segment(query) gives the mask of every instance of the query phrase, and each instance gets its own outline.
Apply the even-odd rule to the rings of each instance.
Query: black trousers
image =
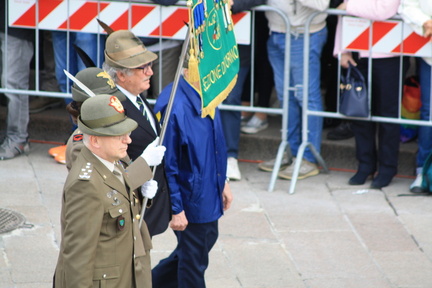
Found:
[[[381,174],[394,176],[397,172],[399,148],[400,136],[400,125],[387,123],[366,121],[353,121],[352,125],[352,129],[354,133],[356,146],[356,157],[358,161],[358,170],[367,173],[372,173],[377,171]],[[389,58],[377,58],[372,60],[372,67],[370,67],[372,75],[372,87],[368,87],[371,91],[371,107],[372,115],[376,116],[391,117],[398,117],[399,109],[399,92],[402,87],[400,83],[400,73],[401,61],[400,57],[391,57]],[[359,70],[363,73],[366,82],[368,78],[368,58],[363,58],[357,61]],[[402,84],[405,77],[406,71],[409,65],[408,58],[403,58],[402,65]]]
[[[209,253],[218,238],[218,221],[199,224],[189,223],[185,231],[175,231],[178,243],[177,246],[170,256],[160,261],[158,265],[152,269],[152,276],[153,288],[206,288],[204,274],[209,262]]]

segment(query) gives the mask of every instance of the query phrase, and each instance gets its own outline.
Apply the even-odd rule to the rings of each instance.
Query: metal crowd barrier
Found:
[[[41,60],[39,48],[42,40],[39,31],[64,31],[67,35],[67,47],[70,47],[70,32],[80,32],[96,34],[106,37],[103,29],[97,24],[96,18],[106,22],[107,17],[118,17],[112,24],[114,30],[121,29],[128,29],[140,37],[150,37],[157,40],[159,45],[165,40],[184,40],[183,35],[187,30],[184,20],[187,15],[187,8],[186,1],[178,1],[174,6],[164,6],[156,4],[149,0],[118,0],[114,1],[94,0],[37,0],[29,1],[5,0],[6,9],[3,19],[6,27],[5,40],[6,44],[8,40],[7,30],[10,23],[8,12],[12,11],[14,23],[13,27],[35,29],[34,44],[35,48],[34,61],[34,78],[35,88],[26,90],[10,89],[6,87],[0,87],[0,93],[6,93],[27,94],[33,96],[41,96],[63,98],[71,97],[69,84],[66,93],[40,90],[40,70]],[[96,66],[101,67],[103,60],[102,50],[104,43],[99,36],[96,44],[98,53]],[[159,79],[159,92],[162,88],[162,66],[164,59],[163,53],[159,53],[159,59],[160,63],[158,73],[161,77]],[[69,48],[65,52],[67,67],[70,67]],[[73,23],[80,17],[84,19],[82,22],[88,21],[81,25]],[[9,10],[8,5],[15,5]],[[151,5],[157,8],[152,10]],[[243,35],[239,37],[244,41]],[[86,8],[88,13],[83,13]],[[238,33],[247,35],[249,33]],[[124,11],[126,6],[128,11]],[[135,18],[143,18],[138,20]]]
[[[324,168],[325,172],[328,172],[325,162],[313,146],[308,140],[307,130],[308,124],[308,116],[316,116],[332,118],[347,119],[367,121],[382,122],[400,124],[405,124],[423,126],[432,126],[432,122],[431,115],[428,121],[424,120],[415,120],[403,119],[401,116],[401,104],[399,107],[399,114],[397,118],[389,117],[375,116],[370,114],[368,118],[347,117],[339,112],[339,104],[338,106],[337,112],[313,111],[308,109],[308,85],[309,81],[308,76],[309,58],[310,32],[310,25],[314,17],[322,13],[316,13],[310,16],[305,26],[304,57],[303,95],[302,128],[302,143],[299,149],[297,157],[302,158],[303,155],[306,148],[309,147],[320,164]],[[300,161],[297,161],[295,166],[292,180],[290,184],[289,194],[294,193],[300,165]],[[324,12],[333,15],[350,16],[344,11],[333,9],[329,9]],[[402,94],[403,80],[400,76],[400,82],[399,103],[402,103]],[[372,80],[371,73],[371,65],[369,65],[368,76],[368,87],[372,87],[370,86]],[[339,65],[338,78],[338,82],[333,84],[338,85],[340,78],[340,65]],[[369,96],[369,100],[371,100],[371,89],[368,89]],[[397,14],[393,19],[397,20],[401,19]],[[272,191],[273,187],[271,182],[268,190]],[[404,53],[399,53],[399,57],[403,57]],[[371,64],[371,57],[368,58],[369,64]],[[400,40],[404,40],[402,34]],[[332,41],[335,39],[328,39],[328,41]],[[339,92],[337,98],[339,103]],[[370,24],[375,21],[370,20]],[[370,33],[373,33],[372,28]],[[402,72],[399,73],[402,77]]]
[[[252,31],[250,34],[251,64],[251,81],[250,106],[225,105],[221,104],[220,109],[239,111],[256,112],[261,112],[270,114],[281,115],[281,139],[275,164],[280,165],[282,158],[282,153],[287,149],[288,145],[287,137],[288,117],[287,113],[288,109],[288,92],[296,89],[288,87],[290,76],[289,66],[290,56],[289,50],[290,46],[290,34],[289,32],[290,26],[288,17],[281,10],[265,5],[254,7],[251,11],[251,21],[250,26]],[[253,85],[254,81],[254,74],[255,34],[253,29],[255,18],[255,12],[259,12],[270,11],[274,11],[280,15],[284,21],[288,31],[286,35],[286,58],[284,72],[284,81],[285,85],[283,99],[283,107],[277,108],[255,107],[255,101],[254,97],[255,93]],[[71,98],[70,88],[67,84],[67,93],[41,90],[40,86],[41,59],[39,47],[42,40],[39,31],[55,31],[54,26],[49,27],[45,24],[40,24],[41,20],[38,18],[39,5],[44,5],[45,1],[67,2],[67,14],[68,12],[67,28],[61,30],[67,32],[67,47],[69,47],[70,33],[77,30],[69,29],[69,17],[73,10],[71,7],[73,1],[69,0],[48,0],[40,1],[35,1],[34,23],[35,36],[34,43],[35,50],[34,55],[34,75],[32,81],[34,84],[34,89],[23,90],[0,87],[0,93],[10,93],[34,96],[38,96],[58,98]],[[8,25],[8,6],[13,0],[6,0],[6,5],[5,14],[3,19],[6,29],[4,46],[9,39],[7,33]],[[140,1],[119,0],[110,2],[127,2],[131,6],[134,4],[148,4],[157,5],[148,0]],[[102,67],[101,59],[103,59],[103,55],[100,55],[102,49],[98,49],[97,66]],[[69,50],[66,50],[66,56],[67,68],[70,65]],[[182,6],[186,7],[186,1],[178,1],[175,6]],[[278,173],[272,173],[271,183],[275,182]],[[97,3],[99,10],[102,1],[96,0],[90,2]],[[165,39],[170,39],[165,37],[160,36],[156,37],[160,42]],[[103,35],[102,29],[98,25],[97,33]],[[100,37],[98,37],[97,48],[104,44],[100,42]],[[159,67],[159,74],[162,74],[162,64]],[[151,104],[155,103],[155,99],[148,99]],[[8,66],[4,68],[3,74],[7,73]],[[162,77],[159,77],[159,86],[161,86]],[[163,63],[163,56],[159,60]],[[131,27],[131,22],[128,26]],[[7,55],[2,56],[7,58]]]
[[[252,11],[274,11],[283,19],[287,32],[285,38],[286,45],[285,46],[284,80],[283,99],[281,108],[272,108],[254,107],[254,94],[253,85],[251,85],[250,106],[220,105],[220,109],[225,109],[229,110],[253,112],[259,112],[278,115],[281,115],[281,142],[279,145],[277,154],[275,160],[275,165],[271,176],[268,190],[269,192],[273,191],[279,168],[277,170],[276,167],[280,167],[282,160],[284,151],[286,151],[289,146],[287,137],[288,133],[288,125],[289,91],[294,91],[299,87],[289,87],[290,79],[290,71],[289,67],[290,59],[290,32],[291,26],[288,17],[280,10],[267,5],[262,5],[252,9]],[[251,47],[252,51],[251,68],[251,83],[253,83],[254,59],[254,49],[255,45],[254,38],[255,33],[251,33]]]
[[[290,79],[290,71],[289,67],[290,59],[290,22],[287,16],[281,10],[265,5],[254,7],[251,11],[251,26],[252,31],[250,39],[251,53],[251,83],[255,82],[254,81],[254,69],[255,39],[253,30],[255,17],[254,12],[272,11],[276,12],[283,20],[287,28],[284,70],[284,88],[282,108],[275,108],[255,107],[254,98],[255,92],[251,84],[250,102],[250,106],[245,106],[227,105],[221,104],[220,109],[251,112],[261,112],[271,114],[281,115],[281,140],[276,157],[275,165],[271,176],[268,188],[269,192],[273,191],[284,152],[290,147],[287,139],[288,125],[288,119],[289,91],[295,92],[299,87],[289,87]],[[403,119],[399,110],[399,118],[394,118],[382,117],[370,115],[367,119],[343,116],[340,112],[313,111],[309,110],[307,105],[308,101],[309,50],[310,38],[309,30],[312,19],[321,13],[315,13],[310,17],[305,25],[304,48],[303,102],[302,121],[302,144],[300,145],[297,157],[301,159],[306,148],[309,147],[324,171],[329,172],[325,162],[313,146],[308,140],[307,130],[308,116],[315,116],[331,118],[348,119],[415,125],[421,125],[432,126],[432,120],[427,121]],[[25,94],[33,96],[38,96],[62,98],[70,98],[71,94],[62,92],[42,91],[40,88],[40,53],[39,49],[41,41],[39,31],[45,30],[40,28],[38,19],[36,19],[35,29],[34,80],[35,89],[31,90],[19,90],[0,87],[0,93],[6,93]],[[301,161],[296,161],[293,177],[290,184],[289,193],[294,193],[295,188]],[[329,9],[323,12],[329,15],[347,15],[345,11],[333,9]],[[7,13],[7,6],[9,2],[15,0],[10,0],[6,2],[6,14],[3,20],[0,21],[4,21],[8,30]],[[186,6],[186,1],[179,1],[176,6]],[[158,37],[159,43],[167,37],[160,36]],[[6,32],[5,37],[5,43],[1,45],[6,45],[8,36]],[[144,1],[136,1],[138,3],[151,3],[146,0]],[[134,1],[117,1],[120,2],[127,2],[132,5]],[[101,28],[98,28],[98,34],[103,34]],[[70,29],[63,29],[69,35]],[[5,67],[3,74],[7,72],[8,67]],[[155,100],[150,99],[149,103],[154,103]],[[102,59],[102,55],[98,55],[98,59]],[[402,94],[401,92],[398,99],[401,100]],[[103,44],[98,41],[98,47]],[[97,62],[99,68],[102,64]],[[159,72],[160,74],[162,65],[161,63]],[[328,39],[328,41],[334,41],[334,39]],[[159,60],[163,63],[163,57]],[[67,57],[68,64],[69,66],[69,57]],[[1,57],[7,57],[6,54]],[[99,1],[92,1],[97,2],[99,6]],[[68,2],[71,0],[63,0]],[[102,49],[98,49],[99,53]],[[333,85],[338,85],[339,82]]]

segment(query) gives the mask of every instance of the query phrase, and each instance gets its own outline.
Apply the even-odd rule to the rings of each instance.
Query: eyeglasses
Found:
[[[151,68],[153,63],[154,62],[149,62],[149,63],[142,65],[144,66],[133,68],[135,69],[139,69],[143,71],[143,73],[147,73],[149,68]]]

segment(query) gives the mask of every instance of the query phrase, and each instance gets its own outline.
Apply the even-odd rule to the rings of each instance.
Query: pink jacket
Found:
[[[346,10],[347,14],[359,17],[377,21],[382,21],[392,17],[397,13],[398,8],[400,4],[400,0],[348,0],[350,1],[345,0],[347,3]],[[333,54],[336,56],[340,53],[344,52],[341,48],[341,38],[342,28],[341,19],[339,16],[339,19],[336,31],[335,42]],[[371,58],[381,58],[394,57],[395,55],[390,54],[378,53],[373,53]],[[369,57],[369,51],[359,51],[360,57]]]

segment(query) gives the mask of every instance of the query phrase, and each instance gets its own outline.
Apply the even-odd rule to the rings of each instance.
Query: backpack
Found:
[[[423,166],[422,174],[423,178],[421,186],[424,191],[425,192],[432,193],[432,153],[430,153],[426,159],[426,160]]]
[[[406,78],[403,88],[403,93],[401,107],[401,115],[403,119],[409,119],[418,120],[420,119],[421,97],[421,90],[417,75]],[[417,137],[418,133],[418,126],[414,125],[406,124],[400,124],[400,141],[403,143],[413,140]]]

